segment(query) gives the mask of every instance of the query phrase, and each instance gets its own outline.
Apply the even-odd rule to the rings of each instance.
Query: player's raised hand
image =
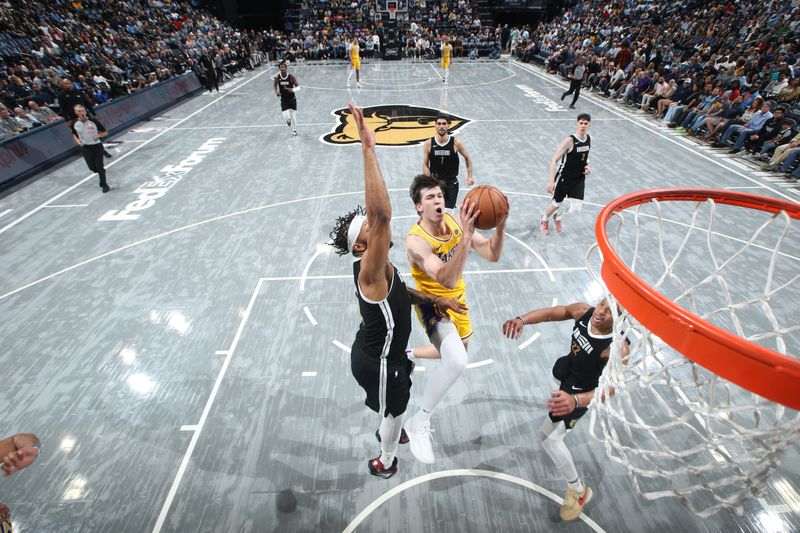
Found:
[[[502,329],[503,334],[508,338],[513,339],[518,339],[521,334],[523,329],[523,325],[522,321],[518,318],[513,318],[515,319],[508,320],[503,324]]]
[[[352,102],[347,105],[355,121],[360,140],[362,145],[362,149],[373,149],[376,145],[374,132],[366,126],[363,115],[363,108],[355,106]]]
[[[470,238],[474,235],[475,227],[475,222],[480,213],[476,203],[468,201],[465,199],[462,204],[460,212],[460,219],[463,231],[464,231],[464,236]]]

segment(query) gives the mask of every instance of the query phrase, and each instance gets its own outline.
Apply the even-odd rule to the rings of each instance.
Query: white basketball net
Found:
[[[800,414],[742,389],[678,354],[623,310],[615,318],[613,352],[601,378],[591,409],[591,434],[604,441],[608,456],[626,467],[637,492],[649,500],[673,495],[702,518],[726,509],[739,513],[746,498],[761,495],[787,448],[794,446],[800,436]],[[789,255],[800,250],[798,232],[791,236],[791,217],[707,202],[651,202],[613,216],[606,225],[615,251],[636,274],[666,297],[705,320],[780,353],[800,355],[800,282],[800,260]],[[601,284],[596,255],[590,249],[586,264]],[[628,359],[624,362],[619,349],[623,332],[630,342]],[[745,228],[756,228],[750,237],[733,239],[724,235],[737,235]],[[739,218],[720,216],[727,209]]]

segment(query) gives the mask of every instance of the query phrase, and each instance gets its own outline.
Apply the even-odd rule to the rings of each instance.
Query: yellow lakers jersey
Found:
[[[442,58],[447,61],[449,61],[451,55],[452,49],[453,48],[451,44],[447,44],[442,46]]]
[[[360,47],[356,44],[352,44],[350,48],[350,56],[351,60],[355,60],[359,59],[359,57]]]
[[[433,253],[446,263],[451,259],[462,238],[462,230],[458,221],[451,214],[447,213],[444,216],[444,221],[450,233],[449,237],[444,240],[435,237],[429,233],[417,222],[411,229],[407,235],[416,235],[425,239],[431,246]],[[418,290],[424,293],[453,298],[464,292],[466,286],[462,276],[458,281],[454,289],[448,289],[429,277],[424,270],[416,265],[411,264],[411,273]]]

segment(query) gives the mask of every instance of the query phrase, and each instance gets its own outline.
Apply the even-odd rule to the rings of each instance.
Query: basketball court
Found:
[[[565,485],[539,443],[539,429],[553,381],[550,371],[556,358],[567,353],[571,322],[527,326],[517,342],[502,337],[502,322],[533,308],[601,299],[603,288],[587,270],[583,256],[595,240],[593,223],[604,204],[626,193],[656,187],[700,187],[748,192],[798,202],[800,189],[705,148],[584,91],[574,112],[558,99],[567,85],[534,67],[513,62],[455,62],[444,87],[435,62],[362,62],[363,89],[347,89],[345,64],[301,64],[288,67],[299,81],[297,139],[283,121],[272,86],[273,65],[226,82],[221,93],[201,94],[116,137],[107,166],[111,192],[103,195],[81,158],[74,158],[0,200],[0,334],[4,340],[4,434],[35,431],[43,441],[42,457],[26,471],[4,480],[1,500],[11,508],[16,531],[486,532],[595,531],[794,531],[800,521],[800,462],[796,446],[788,449],[763,498],[748,500],[740,517],[725,511],[701,520],[672,497],[647,502],[635,494],[624,467],[608,459],[602,442],[591,438],[587,416],[566,439],[579,472],[596,493],[579,521],[564,524],[557,516]],[[394,262],[407,277],[403,240],[416,218],[407,187],[420,170],[426,113],[444,111],[460,120],[456,132],[474,159],[476,184],[496,185],[508,195],[511,208],[503,259],[491,265],[473,253],[465,268],[470,311],[476,334],[470,346],[470,366],[433,416],[435,465],[422,465],[401,445],[398,475],[387,481],[367,475],[366,460],[377,453],[377,417],[363,405],[363,393],[350,374],[349,348],[358,326],[350,259],[337,257],[325,243],[335,219],[363,201],[363,170],[358,144],[348,143],[346,118],[340,112],[351,99],[361,106],[383,106],[382,116],[412,118],[385,122],[377,151],[393,204]],[[577,111],[592,114],[591,168],[583,211],[567,215],[563,234],[540,235],[537,220],[548,200],[544,185],[550,158],[563,138],[574,132]],[[721,209],[716,226],[720,242],[750,238],[749,217]],[[800,241],[796,226],[781,248],[782,270],[796,273],[800,264]],[[414,373],[410,409],[415,410],[432,361]],[[785,325],[800,324],[800,306],[775,308]],[[681,269],[700,272],[708,266],[690,253]],[[786,337],[787,353],[800,354],[797,331]],[[410,343],[426,342],[416,320]],[[467,190],[462,160],[461,198]]]

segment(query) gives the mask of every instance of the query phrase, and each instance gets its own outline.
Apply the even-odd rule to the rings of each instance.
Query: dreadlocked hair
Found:
[[[352,251],[348,247],[348,241],[347,237],[349,228],[352,221],[356,216],[360,215],[365,216],[367,212],[361,206],[357,206],[354,210],[341,217],[337,218],[333,229],[329,235],[331,240],[328,244],[334,247],[336,253],[340,256],[346,255]]]

